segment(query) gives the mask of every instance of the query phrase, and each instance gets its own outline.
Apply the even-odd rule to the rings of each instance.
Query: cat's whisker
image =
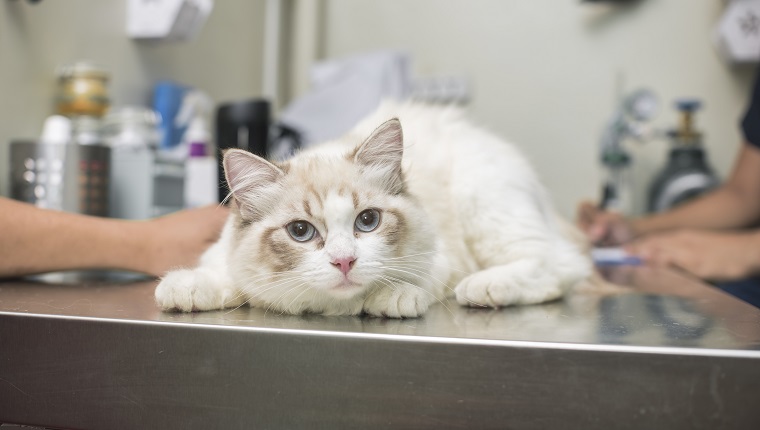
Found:
[[[443,266],[446,264],[444,262],[436,261],[435,259],[427,260],[419,260],[421,259],[411,260],[410,258],[432,254],[438,253],[440,251],[430,251],[421,253],[413,254],[397,257],[386,258],[381,261],[386,262],[392,262],[396,263],[399,259],[405,262],[428,264],[435,266]],[[448,269],[456,271],[468,275],[473,273],[467,271],[455,268],[449,266]]]
[[[245,292],[238,290],[234,295],[226,300],[223,301],[223,306],[225,306],[229,303],[233,302],[245,296]],[[247,302],[246,300],[244,303]]]
[[[253,277],[248,279],[248,284],[243,286],[242,288],[237,289],[237,293],[223,302],[224,305],[239,299],[245,296],[249,295],[251,281],[255,281],[258,279],[263,279],[269,277],[278,276],[283,273],[278,272],[273,274],[265,274]],[[269,285],[283,281],[282,279],[278,280],[272,281],[262,285]],[[243,304],[247,303],[248,301],[247,299]],[[234,309],[237,309],[241,306],[239,306]]]
[[[257,283],[253,284],[250,284],[245,287],[246,290],[253,294],[260,294],[265,292],[280,285],[286,284],[292,280],[300,278],[299,274],[295,274],[288,277],[261,284]]]
[[[432,275],[428,272],[420,269],[409,267],[387,266],[381,267],[388,270],[393,270],[409,274],[415,276],[420,279],[424,280],[428,279],[423,276],[424,274],[430,279],[434,280],[442,286],[451,291],[455,291],[444,282],[436,277]]]
[[[290,309],[291,306],[296,302],[299,297],[308,291],[309,291],[306,287],[302,292],[297,295],[291,301],[286,308],[283,309],[282,313],[286,312],[285,311],[285,309]],[[305,282],[300,285],[304,285],[306,284]]]
[[[287,271],[275,271],[263,273],[258,274],[247,278],[247,280],[254,280],[266,277],[270,277],[286,275],[296,273],[302,273],[299,271],[289,270]]]
[[[220,203],[219,205],[220,207],[226,205],[231,198],[233,197],[233,193],[231,192],[229,192]]]
[[[453,292],[453,288],[449,287],[447,283],[438,278],[434,276],[427,270],[421,269],[417,266],[412,266],[400,264],[395,264],[386,266],[384,268],[402,270],[407,270],[416,274],[428,276],[429,278],[434,280],[447,289]]]
[[[429,252],[425,252],[419,253],[406,255],[397,257],[393,257],[385,259],[386,260],[395,260],[402,259],[419,256],[435,254],[439,252],[437,251],[427,251]]]
[[[306,284],[306,282],[301,282],[303,283],[295,285],[282,292],[276,299],[275,298],[267,309],[268,310],[273,306],[271,305],[277,304],[281,311],[278,315],[283,315],[286,309],[281,306],[284,302],[285,297],[293,291],[302,286]]]
[[[250,277],[246,279],[247,284],[245,288],[250,288],[251,284],[263,279],[272,278],[281,278],[281,279],[273,279],[265,285],[281,280],[285,280],[290,279],[294,276],[298,276],[303,273],[299,271],[283,271],[281,272],[277,272],[265,273]],[[284,276],[289,276],[289,277],[282,279],[283,275]]]
[[[249,285],[257,281],[262,279],[278,277],[290,273],[286,272],[275,272],[271,273],[266,273],[253,276],[246,279],[246,285],[239,290],[244,294]]]
[[[390,287],[393,288],[393,283],[388,280],[389,279],[382,275],[378,275],[381,277],[376,281],[383,283],[382,284]]]
[[[282,291],[280,293],[277,297],[272,300],[266,300],[270,302],[265,311],[265,316],[273,306],[276,307],[282,299],[285,296],[291,291],[299,287],[300,286],[305,284],[305,282],[300,283],[302,284],[291,285],[287,287]],[[301,279],[292,278],[288,280],[297,282]],[[278,286],[282,288],[282,285]]]
[[[249,294],[249,287],[244,287],[243,289],[239,290],[237,294],[224,302],[224,306],[225,305],[238,299]],[[296,279],[296,276],[291,276],[290,278],[282,279],[265,284],[264,286],[275,284],[276,285],[266,288],[263,292],[267,291],[291,280]],[[250,301],[246,300],[237,306],[225,313],[225,315],[235,311]],[[290,274],[286,272],[276,272],[273,274],[266,274],[267,276],[274,275]]]
[[[427,290],[412,283],[406,282],[409,285],[420,290],[429,295],[435,300],[441,304],[452,316],[454,315],[453,311],[448,307],[444,301],[431,292]],[[403,280],[395,278],[389,278],[382,275],[380,276],[396,290],[397,288],[394,282],[390,279],[394,279],[398,282],[404,282]]]
[[[398,287],[397,287],[396,283],[381,275],[381,279],[384,283],[386,285],[394,291],[398,291]]]
[[[227,304],[231,303],[244,297],[247,296],[247,292],[243,289],[238,289],[235,294],[222,302],[223,309],[227,309]],[[248,281],[252,280],[264,278],[266,276],[279,276],[285,272],[275,272],[273,273],[269,273],[253,277]],[[224,314],[226,315],[239,309],[248,303],[247,297],[243,302],[233,308]]]
[[[265,293],[276,288],[284,288],[290,283],[294,281],[296,282],[301,281],[304,279],[302,276],[291,276],[291,277],[271,283],[262,285],[267,288],[260,288],[250,291],[255,296],[260,296]]]
[[[391,266],[386,266],[385,269],[398,271],[404,273],[415,276],[423,280],[426,280],[421,274],[415,273],[416,269],[407,268],[407,270],[401,269]],[[455,292],[455,290],[440,280],[426,272],[418,271],[427,275],[432,279],[438,282],[445,288],[452,292]],[[481,304],[471,301],[468,299],[464,299],[470,304],[476,306],[482,306]]]
[[[297,282],[304,279],[296,273],[289,277],[261,285],[255,288],[250,286],[245,288],[245,294],[251,298],[261,298],[261,295],[267,292],[276,288],[282,288],[292,282]],[[267,287],[262,289],[261,287]]]
[[[428,278],[420,274],[393,267],[388,266],[383,268],[384,269],[403,273],[409,275],[413,276],[422,281],[427,281],[428,279],[439,282],[444,288],[450,288],[446,284],[424,272],[423,273],[424,275],[428,275]],[[415,285],[414,282],[410,282],[409,279],[405,280],[399,279],[402,281]]]
[[[428,263],[434,266],[444,266],[444,264],[430,261],[418,260],[405,260],[400,263],[417,263],[423,264]],[[466,275],[471,275],[473,272],[466,271],[461,269],[454,268],[449,266],[446,267],[446,268],[453,271],[459,272]],[[400,262],[394,262],[394,264],[396,264]]]
[[[240,304],[224,313],[224,315],[227,315],[239,309],[243,306],[248,303],[247,299]],[[225,304],[233,301],[238,298],[240,298],[243,294],[244,293],[239,293],[236,298],[226,301]]]

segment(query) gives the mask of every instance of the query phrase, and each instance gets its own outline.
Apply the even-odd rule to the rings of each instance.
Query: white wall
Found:
[[[7,162],[8,144],[11,139],[35,137],[39,134],[44,118],[52,112],[56,79],[55,70],[57,65],[83,59],[95,60],[111,70],[110,91],[114,104],[150,104],[152,83],[160,79],[171,79],[203,89],[217,102],[261,95],[264,1],[232,0],[216,1],[214,10],[198,38],[190,43],[154,44],[130,40],[126,35],[126,0],[47,0],[31,6],[25,1],[1,0],[0,5],[0,194],[7,194]]]
[[[724,176],[729,171],[741,138],[736,123],[743,110],[754,72],[754,67],[732,68],[721,62],[710,43],[711,32],[724,6],[720,0],[642,0],[624,8],[589,5],[576,0],[299,0],[316,3],[325,10],[308,10],[322,21],[323,33],[316,36],[320,46],[310,46],[311,56],[334,57],[377,49],[400,48],[412,53],[418,75],[462,74],[470,78],[475,90],[471,110],[476,121],[520,145],[534,163],[562,213],[571,215],[578,199],[596,197],[600,172],[597,161],[597,146],[602,127],[612,111],[616,92],[616,76],[623,76],[626,91],[645,85],[660,94],[664,106],[656,124],[667,127],[676,122],[671,100],[682,95],[703,98],[707,108],[698,116],[713,166]],[[37,136],[44,117],[51,113],[56,65],[80,59],[98,60],[112,71],[111,93],[116,104],[148,103],[152,84],[158,79],[170,78],[206,89],[216,101],[257,96],[261,94],[264,0],[219,0],[201,36],[193,43],[156,45],[132,41],[124,35],[126,0],[46,0],[35,6],[21,0],[0,2],[0,193],[6,193],[7,146],[10,139]],[[639,179],[639,202],[654,170],[662,164],[667,148],[663,141],[634,148]]]
[[[518,144],[533,161],[563,215],[572,216],[577,200],[598,197],[599,172],[597,147],[602,128],[613,109],[616,92],[616,75],[622,75],[626,91],[645,85],[660,95],[663,107],[655,123],[668,127],[676,122],[671,102],[677,97],[692,96],[702,98],[706,107],[696,120],[704,132],[712,166],[725,178],[741,140],[737,122],[745,106],[754,72],[752,67],[730,68],[719,59],[710,42],[712,30],[724,7],[721,0],[642,0],[631,6],[615,7],[584,4],[577,0],[326,0],[323,56],[336,57],[374,49],[401,48],[413,54],[418,75],[463,74],[471,79],[475,92],[471,108],[475,120]],[[643,203],[643,192],[654,170],[665,160],[666,143],[656,142],[635,149],[639,186],[639,208]]]

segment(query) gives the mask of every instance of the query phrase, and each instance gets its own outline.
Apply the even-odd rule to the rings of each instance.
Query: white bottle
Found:
[[[189,208],[198,207],[218,203],[218,192],[217,161],[209,144],[209,134],[206,129],[202,118],[198,116],[193,119],[185,135],[185,139],[189,144],[189,156],[186,162],[184,188],[185,206]]]
[[[47,118],[44,123],[42,134],[39,140],[43,143],[58,144],[66,144],[71,142],[72,136],[72,127],[71,120],[66,117],[58,115],[54,115]]]
[[[155,171],[156,155],[155,150],[159,140],[158,126],[159,118],[157,113],[147,108],[138,106],[125,106],[112,109],[103,120],[102,139],[110,148],[109,213],[111,217],[123,219],[142,220],[155,216]]]

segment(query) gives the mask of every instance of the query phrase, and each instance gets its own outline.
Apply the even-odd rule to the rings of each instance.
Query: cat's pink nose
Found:
[[[331,264],[340,269],[345,276],[352,268],[356,258],[352,257],[348,257],[346,258],[339,258],[331,260]]]

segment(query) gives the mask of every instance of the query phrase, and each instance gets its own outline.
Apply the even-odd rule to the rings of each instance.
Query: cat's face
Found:
[[[382,125],[360,145],[346,145],[347,150],[329,155],[304,153],[281,165],[276,166],[244,151],[232,150],[225,154],[225,172],[239,210],[236,237],[237,242],[230,268],[251,281],[246,290],[266,301],[284,300],[293,301],[294,306],[304,298],[315,300],[322,296],[337,299],[348,299],[358,296],[374,286],[387,285],[399,279],[413,282],[424,276],[433,248],[433,236],[427,215],[406,191],[401,169],[403,142],[399,120],[391,120]]]

